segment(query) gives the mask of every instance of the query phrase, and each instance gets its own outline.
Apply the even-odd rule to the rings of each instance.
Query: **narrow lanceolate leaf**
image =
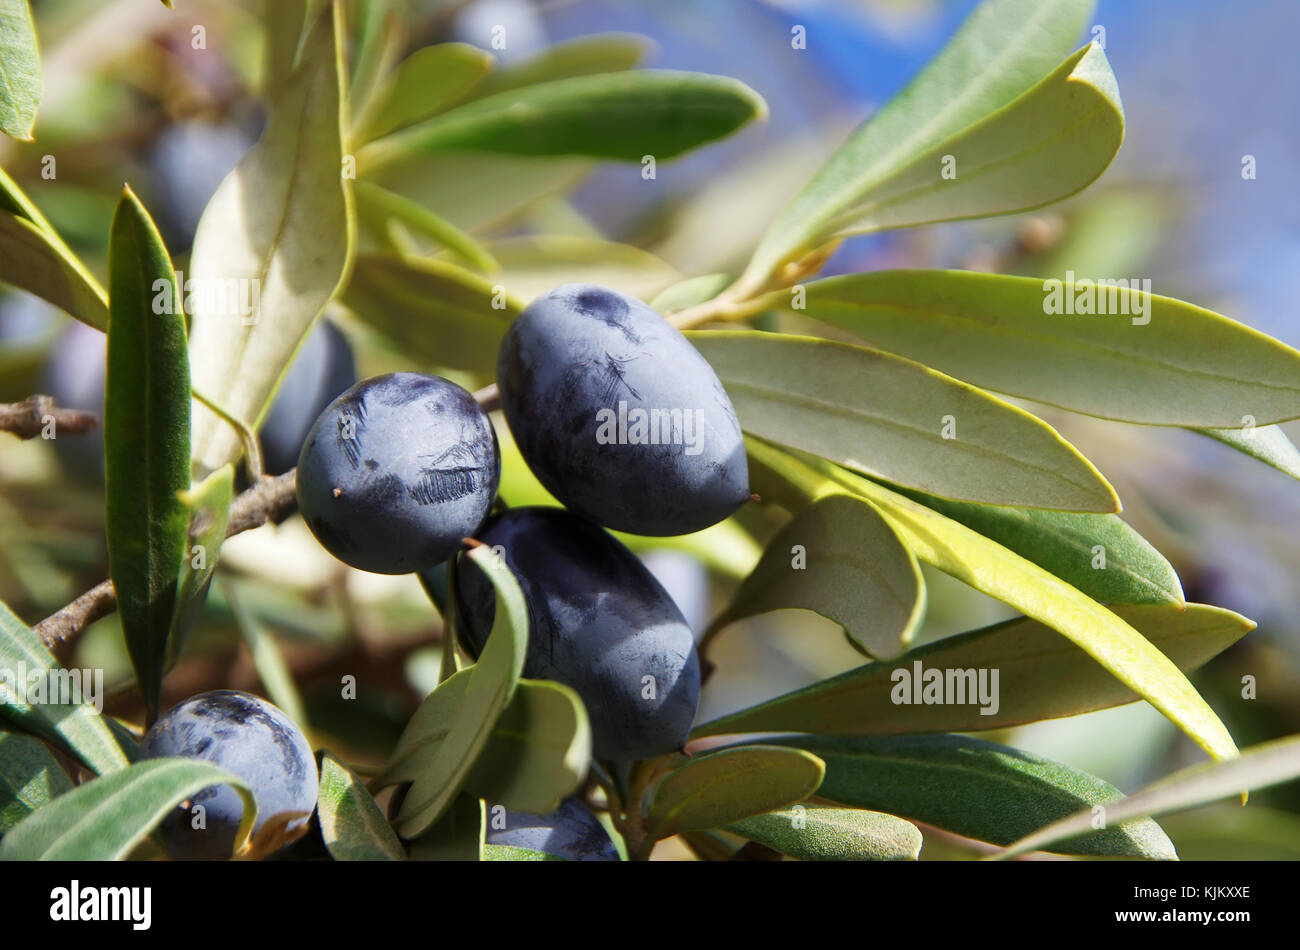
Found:
[[[0,0],[0,131],[21,141],[30,141],[42,92],[42,76],[35,28],[28,0]]]
[[[665,289],[650,301],[652,307],[666,315],[715,298],[733,282],[733,275],[725,272],[720,272],[685,279]]]
[[[1300,417],[1300,351],[1212,311],[1129,286],[1094,283],[1108,275],[1080,275],[1068,281],[955,271],[875,271],[807,283],[804,315],[838,326],[886,350],[914,359],[978,386],[1101,417],[1137,423],[1217,428],[1239,426],[1246,415],[1263,425]],[[773,295],[774,305],[788,306],[788,295]]]
[[[894,660],[874,662],[697,727],[694,736],[749,732],[785,731],[848,735],[886,735],[923,732],[978,731],[1073,715],[1133,702],[1140,698],[1075,645],[1041,622],[1019,618],[930,643]],[[1115,606],[1114,614],[1135,629],[1182,671],[1196,669],[1254,629],[1254,624],[1229,610],[1191,603],[1185,610],[1153,606]],[[960,687],[962,703],[926,702],[926,675],[952,682],[953,696]],[[985,699],[979,697],[979,670],[985,670]]]
[[[726,136],[767,111],[764,101],[747,85],[730,78],[690,72],[635,70],[551,81],[502,92],[469,103],[374,142],[358,151],[358,171],[363,174],[416,155],[441,150],[470,150],[540,156],[576,156],[640,163],[646,154],[663,161]]]
[[[343,278],[349,254],[351,223],[343,177],[341,48],[335,27],[341,4],[323,13],[305,40],[299,64],[272,105],[264,134],[217,190],[203,214],[195,238],[190,277],[193,282],[192,344],[194,387],[229,413],[255,428],[260,422],[281,376],[310,327]],[[238,436],[218,415],[196,403],[194,409],[194,459],[202,475],[238,458],[241,448]]]
[[[58,235],[43,215],[6,173],[0,168],[0,280],[32,293],[59,307],[72,316],[102,331],[108,328],[107,294],[77,256]]]
[[[0,840],[0,860],[117,860],[125,857],[177,806],[203,788],[224,783],[234,788],[244,801],[244,813],[235,839],[236,852],[247,840],[257,814],[251,791],[242,780],[211,764],[199,760],[180,758],[161,758],[138,762],[124,769],[93,780],[61,796],[37,812],[27,817]]]
[[[1116,514],[1085,514],[958,502],[899,488],[900,493],[974,530],[1054,574],[1096,601],[1118,604],[1183,604],[1183,589],[1174,568],[1150,543]]]
[[[1058,818],[1098,805],[1110,806],[1124,799],[1119,789],[1091,775],[1025,751],[963,736],[941,735],[880,738],[805,736],[776,739],[776,743],[803,749],[823,758],[827,771],[818,796],[856,807],[885,811],[981,841],[1004,845]],[[1071,843],[1062,853],[1175,860],[1174,845],[1156,823],[1150,820],[1094,832]]]
[[[920,559],[971,586],[1010,605],[1058,631],[1082,649],[1110,673],[1157,708],[1216,759],[1236,755],[1236,747],[1222,723],[1175,664],[1119,616],[1026,559],[959,524],[892,491],[821,460],[807,459],[806,464],[817,472],[816,478],[828,477],[874,504],[907,547]],[[790,456],[759,449],[770,468],[789,470]]]
[[[698,331],[688,336],[717,372],[746,431],[767,440],[826,458],[851,468],[936,495],[983,503],[1111,513],[1119,509],[1115,493],[1094,466],[1047,424],[1028,413],[967,384],[905,359],[864,347],[818,339],[752,331]]]
[[[1195,430],[1204,435],[1224,443],[1241,452],[1259,460],[1295,478],[1300,480],[1300,452],[1280,428],[1272,425],[1260,427],[1220,429],[1204,428]]]
[[[105,719],[91,702],[102,702],[104,696],[95,694],[96,683],[84,681],[84,671],[64,671],[37,635],[0,602],[0,703],[0,716],[23,730],[39,734],[53,740],[95,772],[103,774],[125,767],[128,761]],[[32,694],[31,682],[49,684],[38,694]]]
[[[206,601],[208,586],[214,572],[228,523],[230,506],[233,498],[233,467],[227,464],[179,496],[186,509],[188,524],[186,545],[177,588],[177,600],[168,637],[169,667],[179,655],[189,631]]]
[[[222,591],[251,657],[255,669],[269,698],[291,719],[304,728],[308,724],[304,706],[291,672],[272,633],[251,610],[247,608],[235,593],[233,585],[223,585]]]
[[[331,856],[337,861],[374,860],[405,860],[406,856],[398,839],[371,795],[352,773],[326,752],[322,757],[320,786],[317,810],[323,840]]]
[[[872,506],[845,493],[825,496],[799,512],[771,541],[757,567],[743,582],[726,611],[713,625],[716,629],[741,618],[777,609],[798,608],[812,610],[840,624],[851,638],[874,657],[894,657],[905,650],[925,611],[925,588],[918,563]]]
[[[7,832],[26,816],[42,808],[59,795],[72,789],[72,781],[46,745],[36,737],[13,732],[0,725],[0,836]]]
[[[432,260],[410,260],[389,255],[360,254],[341,300],[361,320],[376,329],[410,356],[433,365],[490,373],[495,366],[497,349],[511,320],[524,306],[503,286],[450,263]]]
[[[652,45],[652,41],[642,35],[623,33],[602,33],[579,37],[550,45],[533,57],[495,69],[472,90],[472,98],[479,98],[505,91],[562,79],[628,70],[637,65]]]
[[[554,811],[564,798],[575,793],[586,779],[592,753],[590,724],[583,702],[571,688],[555,682],[520,679],[512,701],[506,707],[465,785],[474,795],[512,810],[542,815]]]
[[[483,801],[463,792],[453,800],[441,818],[427,831],[410,843],[409,859],[420,861],[484,861],[485,837],[485,807]]]
[[[816,791],[823,777],[823,764],[814,755],[790,749],[754,745],[720,751],[695,758],[669,774],[656,789],[647,822],[650,835],[655,839],[664,838],[684,831],[713,829],[801,802]]]
[[[465,782],[466,792],[513,810],[543,815],[556,809],[562,799],[574,793],[585,778],[591,755],[591,733],[586,711],[579,697],[569,688],[553,682],[521,679]],[[473,671],[466,669],[453,674],[422,702],[402,734],[381,776],[375,781],[376,788],[417,780],[432,768],[461,708]]]
[[[501,268],[488,251],[474,238],[431,211],[405,197],[363,180],[358,180],[354,185],[359,227],[385,244],[394,244],[393,226],[399,225],[415,235],[421,235],[445,247],[483,273],[494,273]]]
[[[190,487],[190,376],[185,323],[171,260],[150,218],[135,196],[127,189],[114,216],[109,252],[110,299],[104,420],[107,536],[110,569],[127,646],[150,717],[156,716],[169,649],[168,641],[178,603],[178,586],[187,550],[190,511],[179,495]]]
[[[1237,795],[1242,792],[1270,786],[1300,778],[1300,736],[1288,737],[1248,748],[1237,758],[1229,762],[1207,763],[1183,769],[1106,808],[1105,819],[1108,825],[1121,824],[1145,817],[1183,810]],[[1090,810],[1060,820],[1016,842],[997,856],[1003,858],[1045,848],[1058,842],[1072,839],[1091,830],[1096,817]]]
[[[494,58],[490,53],[465,43],[445,43],[419,49],[399,64],[378,89],[353,132],[353,142],[359,145],[435,115],[465,95],[479,81],[492,65]]]
[[[1088,102],[1098,109],[1109,107],[1086,75],[1051,97],[1053,110],[1030,116],[1023,107],[1049,99],[1032,97],[1030,91],[1052,72],[1075,45],[1092,12],[1092,0],[1041,3],[1036,0],[994,0],[981,4],[949,43],[904,90],[859,127],[774,222],[764,236],[746,274],[756,285],[783,264],[806,255],[839,230],[870,225],[870,202],[881,193],[900,197],[891,186],[924,156],[930,157],[928,188],[961,188],[962,195],[985,190],[984,203],[1001,202],[1001,211],[1032,206],[1022,202],[1028,186],[1049,184],[1052,176],[1039,174],[1036,180],[988,187],[990,173],[998,171],[997,160],[1030,160],[1043,150],[1045,134],[1062,134],[1060,109],[1068,102],[1075,120],[1090,128],[1094,117],[1084,118]],[[1085,160],[1100,145],[1067,133],[1051,146],[1077,149],[1078,155],[1058,160],[1062,189],[1086,164]],[[1002,132],[1010,137],[1003,151],[987,138],[987,124],[1014,119]],[[972,133],[982,147],[976,160],[961,161],[962,137]],[[945,142],[957,161],[955,180],[941,178]],[[956,203],[945,217],[967,216]],[[980,171],[984,162],[994,162],[991,169]],[[1020,110],[1010,107],[1023,96]]]
[[[727,830],[795,858],[816,861],[917,860],[923,842],[921,833],[912,823],[893,815],[860,809],[797,805],[788,810],[752,817],[726,826]]]
[[[503,712],[513,697],[521,674],[528,635],[528,614],[518,582],[490,549],[480,546],[467,552],[494,585],[497,608],[491,632],[477,662],[464,672],[464,697],[459,701],[447,733],[428,768],[415,779],[398,815],[398,832],[407,839],[420,836],[445,812],[464,785]],[[439,688],[440,692],[458,677],[454,676]]]

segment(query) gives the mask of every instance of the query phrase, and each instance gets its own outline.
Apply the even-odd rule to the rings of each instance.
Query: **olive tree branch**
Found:
[[[53,423],[55,435],[61,430],[76,434],[85,434],[99,426],[98,415],[92,412],[58,406],[51,396],[37,394],[29,397],[20,402],[0,404],[0,431],[7,431],[24,440],[41,436],[48,424]]]
[[[231,504],[226,538],[268,523],[278,523],[292,512],[296,504],[295,486],[296,468],[277,477],[264,477],[259,483],[240,494]],[[66,641],[80,633],[93,622],[113,612],[117,606],[117,598],[111,580],[105,580],[36,625],[33,629],[48,647]]]

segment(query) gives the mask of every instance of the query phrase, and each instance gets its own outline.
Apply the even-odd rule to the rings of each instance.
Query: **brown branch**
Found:
[[[0,431],[8,431],[25,440],[40,436],[48,423],[53,422],[55,435],[61,430],[74,434],[85,434],[95,429],[99,424],[98,416],[92,412],[57,406],[53,397],[38,394],[29,397],[21,402],[0,404]]]
[[[270,522],[277,524],[293,512],[296,504],[295,484],[296,468],[279,476],[266,477],[258,484],[240,494],[231,504],[226,538]],[[77,635],[92,623],[114,611],[117,605],[117,598],[111,580],[105,580],[32,628],[47,646],[52,647]]]

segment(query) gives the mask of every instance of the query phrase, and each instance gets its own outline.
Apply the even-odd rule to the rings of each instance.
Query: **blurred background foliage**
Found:
[[[621,33],[617,55],[655,66],[729,74],[753,86],[770,104],[770,119],[642,177],[640,167],[572,159],[454,154],[403,165],[391,185],[485,242],[504,267],[503,281],[520,297],[574,278],[608,284],[648,298],[683,277],[739,269],[770,219],[855,124],[892,96],[939,49],[974,5],[973,0],[474,0],[406,0],[392,55],[455,39],[489,50],[493,25],[509,27],[497,68],[521,69],[551,45],[598,33]],[[876,235],[845,241],[823,273],[903,267],[951,267],[1019,273],[1150,277],[1154,292],[1191,300],[1300,346],[1292,277],[1300,271],[1300,133],[1293,102],[1300,64],[1286,46],[1300,27],[1300,4],[1266,0],[1101,0],[1094,18],[1123,91],[1129,133],[1114,167],[1082,196],[1043,212]],[[177,12],[146,0],[36,0],[46,85],[35,145],[0,138],[0,162],[100,275],[120,183],[129,182],[155,216],[181,270],[206,200],[260,131],[263,36],[257,0],[177,0]],[[304,719],[314,741],[362,765],[381,763],[419,700],[437,683],[441,621],[414,578],[360,574],[329,557],[297,518],[228,540],[203,618],[166,686],[164,705],[217,685],[255,690]],[[1124,499],[1126,518],[1178,568],[1188,600],[1223,605],[1257,620],[1260,628],[1192,677],[1243,747],[1300,729],[1300,489],[1288,476],[1184,430],[1123,425],[1038,406],[1033,409],[1099,465]],[[0,442],[0,597],[33,624],[107,575],[101,471],[91,446]],[[831,623],[806,612],[782,611],[737,623],[717,640],[701,721],[834,674],[863,662]],[[1199,758],[1195,748],[1159,713],[1142,703],[985,736],[1074,765],[1129,790]],[[59,387],[98,409],[103,337],[82,327],[71,379],[53,380],[48,359],[74,322],[35,299],[10,291],[0,296],[0,401]],[[1222,804],[1161,819],[1183,858],[1300,858],[1300,785],[1260,791],[1247,809]],[[743,515],[749,533],[638,547],[699,632],[721,607],[781,518],[754,507]],[[1010,609],[927,567],[929,610],[918,644],[1006,618]],[[106,670],[110,713],[140,720],[117,615],[98,621],[61,660]],[[413,366],[411,353],[341,309],[329,313],[352,343],[360,376]],[[971,843],[928,831],[922,858],[975,856]],[[591,268],[592,240],[626,244]],[[358,702],[339,700],[339,677],[357,677]],[[807,50],[791,50],[792,26],[807,27]],[[1240,702],[1244,675],[1257,679],[1257,699]],[[1242,156],[1256,156],[1257,179],[1242,179]],[[42,176],[47,154],[56,157],[56,177]],[[206,49],[194,49],[194,27],[203,26]]]

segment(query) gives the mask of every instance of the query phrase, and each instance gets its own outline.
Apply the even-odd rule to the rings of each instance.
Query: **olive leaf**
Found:
[[[193,794],[209,786],[225,784],[234,788],[244,802],[243,816],[235,837],[236,853],[247,843],[256,818],[256,803],[245,781],[205,761],[183,758],[159,758],[134,763],[128,767],[93,780],[62,795],[18,823],[0,839],[0,860],[55,860],[98,861],[123,859],[174,809]]]
[[[458,703],[448,729],[428,767],[415,778],[398,814],[398,831],[405,839],[420,837],[445,812],[464,785],[503,712],[515,694],[522,670],[528,635],[528,613],[520,586],[503,562],[489,549],[480,545],[467,552],[494,586],[497,606],[492,629],[476,663],[443,683],[435,693],[447,691],[450,684],[463,677],[463,699]]]
[[[4,603],[0,601],[0,670],[7,674],[0,677],[0,716],[22,729],[51,739],[94,771],[102,775],[125,767],[129,762],[109,725],[110,720],[100,714],[94,706],[83,700],[87,686],[82,683],[83,701],[74,703],[62,695],[41,695],[39,701],[28,701],[25,682],[21,693],[16,679],[24,670],[29,682],[35,677],[68,688],[84,675],[64,671],[36,634],[18,619]]]
[[[72,780],[45,744],[36,737],[11,731],[0,724],[0,835],[4,834],[25,817],[43,807],[55,798],[73,788]]]
[[[352,140],[359,145],[381,137],[401,128],[429,118],[463,97],[483,77],[495,60],[491,54],[466,43],[443,43],[419,49],[404,60],[382,82],[353,129]]]
[[[172,652],[170,642],[177,613],[190,524],[190,509],[180,495],[190,488],[190,374],[184,317],[171,260],[150,217],[131,191],[126,189],[114,217],[109,253],[110,298],[104,419],[107,540],[110,568],[124,635],[151,722],[158,712],[163,675]]]
[[[1203,427],[1238,427],[1248,414],[1261,425],[1300,417],[1300,352],[1251,328],[1209,310],[1135,287],[1109,286],[1088,280],[1058,281],[960,271],[872,271],[806,283],[801,314],[845,330],[884,349],[921,362],[975,385],[1108,419],[1146,424]],[[1054,294],[1062,302],[1093,297],[1109,311],[1100,315],[1052,312]],[[790,295],[772,295],[774,306],[790,307]]]
[[[1296,479],[1300,479],[1300,452],[1283,431],[1275,425],[1257,427],[1216,429],[1212,428],[1199,428],[1194,431],[1225,444],[1270,466]]]
[[[1099,48],[1087,47],[1061,62],[1080,36],[1093,7],[1091,0],[992,0],[980,4],[953,38],[902,91],[858,128],[777,218],[764,235],[742,281],[758,287],[784,263],[797,260],[838,235],[895,226],[1024,210],[1065,197],[1085,186],[1107,166],[1122,138],[1122,113],[1112,75]],[[953,171],[944,177],[945,155],[955,160]]]
[[[910,822],[896,816],[863,809],[797,805],[786,811],[775,811],[745,819],[726,826],[725,830],[757,842],[784,854],[804,860],[829,861],[886,860],[917,860],[922,844],[922,833]]]
[[[320,786],[317,809],[322,838],[329,853],[337,861],[360,860],[405,860],[406,855],[399,841],[370,794],[351,772],[327,752],[321,756]]]
[[[1114,512],[1119,508],[1116,494],[1094,466],[1045,422],[981,390],[906,359],[864,347],[808,337],[750,331],[694,331],[687,336],[713,366],[732,401],[744,431],[931,494],[977,502],[1082,511]]]
[[[628,70],[640,63],[653,43],[647,37],[629,33],[596,33],[555,43],[527,59],[502,65],[490,72],[485,79],[471,90],[470,98],[476,99],[497,93],[556,80]]]
[[[357,152],[358,173],[363,175],[423,153],[442,150],[474,150],[536,156],[572,156],[638,162],[647,154],[663,161],[732,133],[748,122],[766,115],[766,104],[752,89],[737,80],[705,74],[662,70],[637,70],[555,80],[500,92],[468,103],[368,144]]]
[[[1095,776],[1031,753],[969,737],[952,735],[915,736],[906,735],[881,738],[805,736],[764,740],[812,752],[825,762],[826,772],[818,796],[857,808],[873,809],[918,821],[973,839],[1005,845],[1057,818],[1100,805],[1110,809],[1124,798],[1118,789]],[[1072,842],[1062,853],[1177,860],[1173,844],[1156,823],[1149,820],[1096,831]]]
[[[1123,825],[1145,817],[1186,809],[1236,795],[1244,791],[1267,787],[1300,778],[1300,736],[1290,736],[1247,748],[1239,757],[1227,762],[1203,763],[1180,770],[1148,786],[1124,800],[1106,806],[1104,815],[1107,825]],[[993,857],[1006,858],[1075,838],[1093,829],[1096,816],[1092,809],[1062,819],[1021,839]]]
[[[845,494],[827,495],[803,509],[772,539],[754,571],[744,580],[727,609],[711,626],[715,630],[744,617],[781,608],[806,608],[839,623],[849,636],[871,655],[889,657],[904,652],[925,612],[925,587],[918,563],[871,505]]]
[[[309,329],[344,278],[354,230],[343,176],[341,36],[336,33],[342,5],[330,4],[305,38],[299,63],[272,105],[263,136],[218,188],[204,212],[195,235],[190,277],[194,285],[191,342],[194,388],[253,429],[259,425],[278,384]],[[201,476],[237,459],[241,450],[238,434],[209,408],[194,405],[193,458]]]
[[[101,331],[108,329],[107,294],[81,261],[56,232],[45,217],[6,173],[0,168],[0,279],[40,297],[81,321]]]
[[[649,835],[656,840],[685,831],[712,829],[800,802],[816,791],[823,777],[823,764],[815,755],[795,750],[767,746],[752,745],[722,750],[694,758],[667,775],[656,788],[646,821]]]
[[[41,67],[36,32],[28,0],[0,0],[0,131],[21,141],[30,141],[42,92]]]

